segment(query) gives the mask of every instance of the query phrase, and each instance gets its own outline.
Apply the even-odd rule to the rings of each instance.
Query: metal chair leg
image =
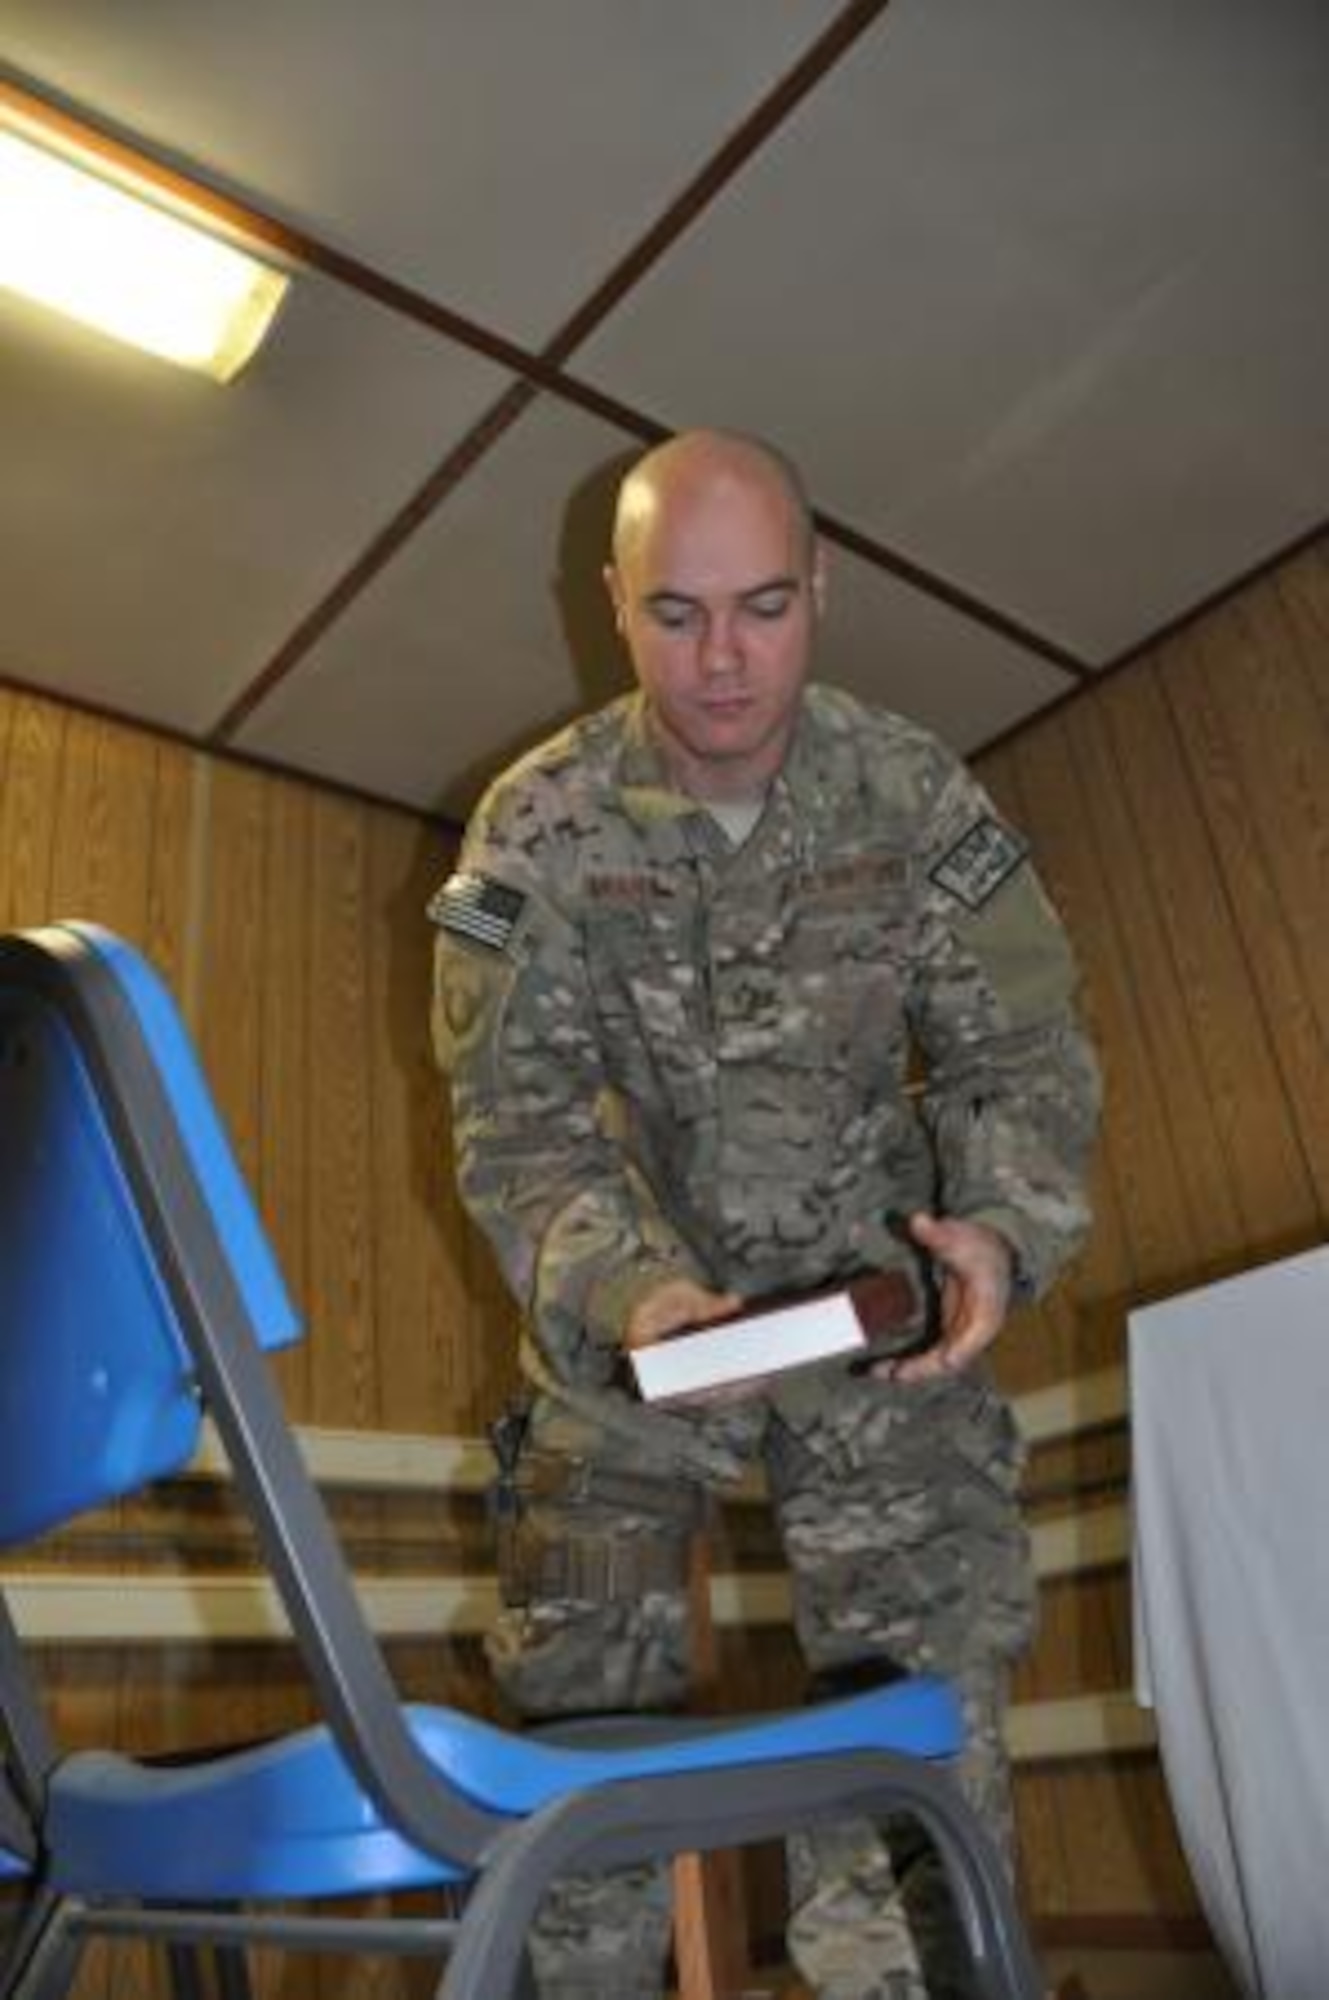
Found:
[[[77,1922],[82,1905],[46,1890],[37,1890],[23,1915],[14,1947],[6,1959],[0,1984],[0,2000],[62,2000],[72,1987],[83,1952],[84,1939]]]

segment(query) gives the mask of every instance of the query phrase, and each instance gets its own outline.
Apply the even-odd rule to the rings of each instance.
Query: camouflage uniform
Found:
[[[898,1386],[823,1365],[736,1404],[646,1410],[625,1388],[620,1336],[635,1301],[671,1275],[752,1296],[818,1285],[870,1268],[913,1263],[897,1219],[918,1206],[991,1224],[1014,1246],[1021,1289],[1040,1293],[1075,1246],[1087,1221],[1081,1179],[1098,1107],[1096,1069],[1070,1013],[1074,976],[1069,950],[1016,837],[962,766],[924,730],[821,685],[808,687],[788,757],[750,837],[736,850],[703,806],[670,789],[634,695],[539,747],[496,784],[474,816],[460,865],[430,908],[439,927],[434,1037],[452,1081],[459,1184],[527,1312],[526,1368],[539,1390],[528,1459],[531,1495],[513,1544],[520,1573],[490,1650],[498,1680],[526,1716],[681,1705],[687,1688],[684,1559],[693,1499],[763,1458],[794,1583],[798,1638],[820,1674],[869,1663],[946,1671],[963,1687],[973,1730],[963,1776],[999,1838],[1008,1841],[1008,1797],[999,1730],[1006,1665],[1029,1639],[1034,1599],[1016,1496],[1020,1453],[1012,1418],[981,1367],[937,1382]],[[838,2000],[950,1991],[931,1955],[931,1890],[920,1888],[904,1925],[883,1838],[861,1826],[794,1844],[791,1952],[815,1989]],[[545,1994],[656,1994],[668,1930],[663,1886],[643,1871],[557,1893],[533,1943]],[[540,1470],[578,1466],[575,1486]]]

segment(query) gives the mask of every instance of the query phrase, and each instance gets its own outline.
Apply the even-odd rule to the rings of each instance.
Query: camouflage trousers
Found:
[[[954,1680],[964,1700],[969,1734],[958,1777],[1009,1862],[1012,1846],[1009,1775],[1000,1733],[1008,1667],[1032,1634],[1035,1594],[1017,1493],[1022,1453],[1010,1410],[979,1372],[917,1385],[891,1385],[823,1369],[774,1404],[761,1397],[696,1414],[712,1459],[719,1444],[738,1473],[754,1457],[764,1462],[793,1588],[797,1637],[811,1671],[824,1676],[867,1666],[941,1672]],[[659,1505],[652,1504],[651,1472],[620,1425],[611,1436],[547,1399],[537,1406],[528,1443],[536,1461],[558,1454],[593,1470],[581,1498],[530,1498],[522,1522],[529,1559],[489,1643],[491,1666],[509,1702],[528,1720],[684,1707],[688,1692],[689,1642],[679,1473],[659,1468]],[[788,1951],[803,1981],[826,2000],[960,2000],[966,1989],[940,1863],[914,1827],[854,1822],[790,1838]],[[556,1883],[529,1942],[542,2000],[651,2000],[660,1994],[671,1936],[668,1871],[642,1867]],[[615,1473],[628,1475],[629,1495],[596,1498],[595,1472],[611,1495]],[[606,1543],[622,1560],[602,1560]]]

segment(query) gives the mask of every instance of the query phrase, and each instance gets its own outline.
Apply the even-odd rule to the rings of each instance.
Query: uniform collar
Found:
[[[651,736],[645,698],[640,693],[628,698],[620,763],[620,799],[626,813],[643,828],[683,820],[705,810],[703,805],[673,784],[660,751]],[[786,760],[774,782],[777,790],[783,790],[800,814],[812,814],[825,799],[829,774],[818,724],[815,688],[806,692]]]
[[[620,761],[620,800],[624,810],[643,830],[688,819],[704,811],[700,803],[673,785],[662,755],[651,736],[645,698],[639,692],[628,701]]]
[[[788,753],[778,778],[801,816],[813,817],[826,799],[829,776],[823,733],[819,727],[817,691],[815,685],[809,685],[805,692]]]

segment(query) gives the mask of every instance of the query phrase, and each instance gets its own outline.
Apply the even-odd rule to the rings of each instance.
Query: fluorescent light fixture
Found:
[[[182,216],[6,129],[0,131],[0,284],[164,359],[230,381],[263,340],[286,290],[287,276]]]

